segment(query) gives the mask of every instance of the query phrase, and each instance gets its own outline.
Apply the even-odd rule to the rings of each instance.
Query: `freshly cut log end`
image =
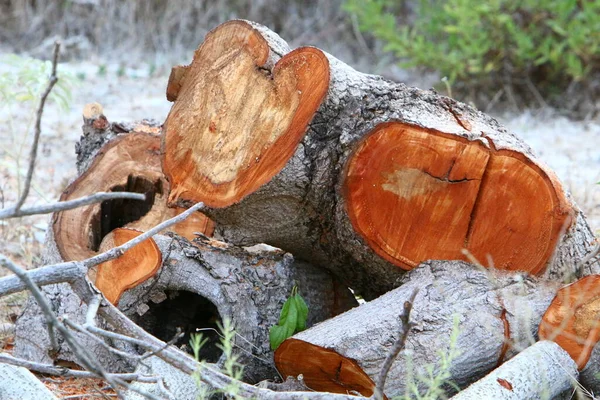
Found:
[[[210,218],[199,212],[194,212],[194,213],[185,219],[185,220],[174,225],[169,230],[191,241],[196,238],[198,233],[202,234],[209,237],[213,235],[215,228],[215,223]],[[181,207],[174,207],[173,210],[172,216],[178,215],[187,210]]]
[[[544,315],[539,327],[539,334],[540,340],[552,340],[562,347],[576,362],[580,371],[585,367],[595,346],[600,339],[600,326],[598,322],[600,318],[600,275],[591,275],[560,289]]]
[[[379,125],[361,141],[347,162],[344,193],[348,215],[355,230],[378,255],[407,271],[427,259],[464,260],[462,250],[466,248],[479,260],[485,261],[490,255],[496,268],[508,270],[523,270],[536,274],[543,271],[554,250],[561,233],[569,226],[574,213],[554,176],[521,153],[505,150],[496,150],[490,142],[490,148],[480,141],[471,141],[458,136],[397,122]]]
[[[208,34],[204,42],[196,52],[190,67],[173,69],[167,93],[175,101],[165,123],[163,168],[171,184],[170,203],[185,201],[202,202],[211,207],[225,207],[235,203],[258,189],[280,171],[292,156],[303,137],[310,121],[323,100],[329,85],[329,64],[325,54],[315,48],[299,48],[283,56],[270,71],[267,63],[274,57],[264,37],[247,22],[233,21],[221,25]]]
[[[124,292],[140,284],[155,275],[162,263],[162,256],[160,251],[154,240],[150,238],[140,243],[124,253],[123,255],[113,260],[108,261],[99,265],[97,271],[95,282],[96,286],[112,304],[116,305]],[[105,237],[100,247],[100,251],[107,251],[113,248],[124,244],[140,235],[142,232],[130,229],[122,228],[117,228]]]
[[[335,393],[348,393],[357,392],[366,397],[370,397],[375,389],[375,384],[367,374],[360,368],[356,362],[343,356],[332,350],[297,339],[291,338],[284,341],[275,352],[275,364],[283,377],[296,377],[301,374],[307,386],[316,391]]]
[[[167,207],[168,183],[161,170],[159,151],[160,147],[160,138],[152,134],[136,132],[119,136],[107,143],[98,153],[90,167],[77,179],[66,188],[61,197],[61,201],[72,200],[99,192],[122,191],[142,193],[146,195],[146,201],[130,200],[111,200],[57,213],[53,217],[53,231],[58,250],[62,258],[66,261],[86,259],[96,254],[104,237],[115,228],[126,227],[146,231],[161,222],[182,212],[182,209]],[[193,232],[198,232],[210,235],[214,229],[214,224],[200,212],[170,229],[190,239],[194,238]]]

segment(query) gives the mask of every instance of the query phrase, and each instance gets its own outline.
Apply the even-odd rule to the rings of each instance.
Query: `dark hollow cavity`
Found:
[[[92,227],[91,250],[98,251],[103,238],[114,229],[122,227],[131,222],[137,221],[149,212],[152,208],[157,194],[162,194],[163,189],[160,181],[152,182],[141,177],[129,176],[126,185],[119,185],[111,188],[111,192],[123,192],[142,193],[146,195],[146,199],[142,201],[130,199],[120,199],[108,200],[101,203],[100,212],[93,217],[92,222]]]
[[[138,318],[137,324],[156,337],[166,342],[172,340],[175,336],[179,327],[185,335],[174,344],[190,354],[194,354],[189,343],[191,334],[201,333],[207,340],[200,350],[199,359],[212,363],[217,362],[223,352],[217,346],[220,342],[220,337],[217,333],[219,330],[218,325],[223,323],[216,307],[207,299],[194,293],[186,291],[166,291],[167,299],[158,304],[148,302],[149,309],[144,315]]]

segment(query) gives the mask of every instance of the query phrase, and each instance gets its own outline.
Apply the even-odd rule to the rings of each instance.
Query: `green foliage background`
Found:
[[[493,0],[489,1],[473,0],[419,0],[414,17],[408,24],[400,24],[401,11],[407,8],[404,0],[346,0],[344,6],[347,11],[356,16],[361,30],[369,32],[386,43],[386,50],[394,53],[405,67],[422,67],[437,71],[448,78],[453,86],[481,89],[485,87],[498,90],[497,82],[517,88],[522,86],[532,90],[532,84],[546,97],[552,97],[570,85],[585,84],[598,77],[600,69],[600,0]]]

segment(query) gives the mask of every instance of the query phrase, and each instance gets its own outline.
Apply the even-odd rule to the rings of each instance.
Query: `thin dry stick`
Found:
[[[86,274],[88,269],[95,266],[118,257],[136,245],[170,227],[184,220],[194,212],[203,208],[203,203],[196,203],[196,204],[180,214],[158,225],[146,232],[127,242],[122,245],[88,259],[81,261],[70,261],[49,265],[25,272],[35,284],[40,286],[64,282],[72,283]],[[2,296],[22,291],[27,289],[27,285],[19,278],[15,276],[0,278],[0,296]],[[9,260],[6,256],[0,254],[0,263],[4,260]]]
[[[35,167],[39,140],[41,133],[41,121],[45,103],[52,89],[58,80],[56,73],[59,52],[60,50],[60,42],[56,41],[54,47],[54,51],[52,65],[52,70],[47,87],[41,97],[37,112],[35,125],[34,138],[30,153],[29,165],[23,190],[19,199],[14,208],[18,212],[28,196]]]
[[[15,206],[0,211],[0,220],[4,219],[57,212],[64,211],[95,203],[116,199],[122,199],[145,200],[145,195],[140,193],[122,192],[99,192],[91,195],[72,200],[25,208],[23,209],[19,209]]]
[[[55,329],[59,331],[77,358],[86,369],[105,379],[116,391],[118,386],[114,379],[109,376],[86,349],[78,345],[77,341],[65,325],[60,322],[54,313],[49,302],[41,291],[35,284],[24,270],[18,266],[6,257],[0,258],[0,265],[7,268],[23,281],[34,297],[45,317],[48,325],[48,330],[51,340],[53,349],[57,349],[57,344],[53,330]]]
[[[378,400],[384,400],[384,388],[388,373],[393,363],[396,359],[399,353],[404,347],[409,332],[414,325],[414,323],[410,322],[410,315],[414,301],[418,293],[418,289],[415,289],[407,301],[405,301],[402,314],[399,317],[401,325],[401,333],[400,335],[390,350],[388,355],[385,360],[377,379],[377,384],[371,399]]]
[[[23,359],[14,357],[4,353],[0,353],[0,363],[3,363],[16,366],[21,367],[44,374],[80,378],[98,378],[97,374],[89,371],[75,370],[49,364],[38,363]],[[116,373],[112,374],[107,374],[113,378],[118,378],[127,381],[134,381],[152,383],[157,382],[160,378],[155,376],[145,375],[138,373],[123,373],[121,374]]]

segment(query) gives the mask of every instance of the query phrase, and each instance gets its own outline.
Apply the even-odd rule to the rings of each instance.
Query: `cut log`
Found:
[[[34,400],[38,399],[51,400],[59,400],[42,382],[28,370],[22,367],[18,367],[6,364],[0,363],[0,398],[8,400]]]
[[[217,322],[227,319],[234,325],[236,333],[234,352],[244,367],[244,379],[253,383],[261,380],[278,378],[269,341],[269,329],[278,322],[280,310],[295,285],[309,306],[308,327],[356,306],[356,300],[347,288],[336,283],[326,271],[303,262],[295,261],[290,254],[268,246],[257,246],[246,249],[229,245],[206,237],[196,239],[194,244],[178,236],[169,237],[158,235],[154,239],[162,254],[163,264],[156,274],[137,286],[124,292],[119,301],[119,308],[136,323],[155,336],[166,341],[171,340],[179,327],[186,335],[175,344],[186,347],[191,333],[201,332],[210,340],[201,350],[201,357],[209,362],[223,363],[222,351],[218,348]],[[49,356],[50,345],[45,326],[45,317],[31,300],[16,325],[15,356],[42,362],[60,360],[77,361],[63,342],[59,340],[61,347],[53,360]],[[85,306],[68,285],[49,285],[44,288],[58,313],[81,323],[85,321]],[[85,336],[77,335],[87,349],[93,352],[109,371],[123,371],[129,368],[122,360]]]
[[[452,400],[473,400],[488,399],[503,400],[540,399],[544,398],[551,399],[571,399],[577,382],[578,373],[576,365],[569,355],[558,345],[549,341],[541,341],[526,349],[482,379],[452,398]]]
[[[133,200],[113,200],[61,212],[54,215],[52,226],[57,247],[63,260],[82,260],[96,254],[104,237],[115,228],[125,227],[145,231],[163,221],[181,213],[183,209],[178,207],[167,207],[167,199],[169,186],[161,170],[159,153],[160,137],[146,133],[137,132],[119,136],[109,141],[98,153],[93,162],[82,175],[68,186],[61,196],[61,200],[71,200],[101,191],[127,191],[147,194],[144,202]],[[195,237],[194,232],[211,235],[215,225],[200,212],[190,219],[171,230],[191,239]]]
[[[600,346],[596,346],[600,338],[600,275],[591,275],[560,289],[545,313],[539,327],[539,339],[554,341],[564,349],[575,361],[580,372],[582,385],[593,393],[598,393],[600,389]]]
[[[377,254],[403,269],[411,269],[426,259],[461,259],[463,247],[482,262],[491,254],[495,268],[506,270],[521,270],[536,274],[543,271],[554,250],[562,230],[571,224],[571,209],[556,178],[520,152],[490,148],[481,142],[401,123],[388,123],[379,125],[360,142],[348,161],[343,188],[348,214],[353,227]]]
[[[97,267],[96,278],[91,280],[96,286],[112,304],[117,304],[121,296],[125,291],[134,287],[154,276],[162,264],[162,255],[153,239],[147,239],[126,252],[118,258],[101,264]],[[115,247],[119,246],[140,235],[142,233],[136,230],[121,228],[117,228],[108,234],[104,239],[100,247],[100,251],[103,252]]]
[[[314,49],[303,48],[292,51],[278,36],[266,28],[247,22],[234,20],[213,30],[196,52],[190,66],[173,69],[167,96],[175,101],[165,124],[163,165],[171,183],[170,202],[181,205],[200,200],[212,207],[205,212],[218,224],[217,232],[227,241],[243,246],[264,242],[291,252],[296,256],[325,267],[369,299],[396,287],[403,272],[428,259],[466,259],[462,252],[465,247],[483,263],[491,262],[498,268],[542,274],[559,280],[575,272],[576,265],[590,252],[594,238],[584,218],[551,171],[544,167],[525,143],[488,116],[452,99],[358,72],[333,57]],[[598,261],[583,272],[600,271]]]
[[[567,351],[576,362],[580,370],[585,367],[591,355],[593,348],[600,339],[600,275],[591,275],[560,289],[544,315],[539,328],[539,335],[541,339],[554,341]]]
[[[482,377],[507,359],[533,343],[541,317],[558,289],[558,283],[540,280],[522,275],[490,270],[486,271],[461,261],[430,261],[411,271],[405,276],[402,286],[376,299],[297,334],[282,343],[275,353],[275,363],[283,377],[303,375],[304,382],[313,390],[339,393],[358,392],[365,396],[371,396],[379,373],[391,347],[402,333],[398,316],[402,313],[404,302],[409,299],[415,289],[419,291],[412,307],[411,320],[414,326],[407,336],[405,347],[391,367],[383,393],[389,398],[406,394],[408,389],[415,387],[423,394],[429,387],[418,377],[438,376],[442,370],[442,354],[451,360],[444,370],[450,382],[462,388]],[[452,394],[452,386],[447,385],[448,395]],[[451,345],[453,334],[457,339]]]
[[[233,21],[224,24],[208,34],[203,44],[196,52],[192,64],[186,68],[176,67],[169,81],[168,98],[176,100],[164,124],[165,131],[163,168],[171,184],[171,200],[201,201],[210,206],[224,207],[233,204],[256,190],[279,172],[294,153],[305,132],[306,128],[326,93],[329,82],[328,60],[320,50],[312,48],[299,48],[284,56],[273,66],[269,45],[260,33],[245,22]]]

